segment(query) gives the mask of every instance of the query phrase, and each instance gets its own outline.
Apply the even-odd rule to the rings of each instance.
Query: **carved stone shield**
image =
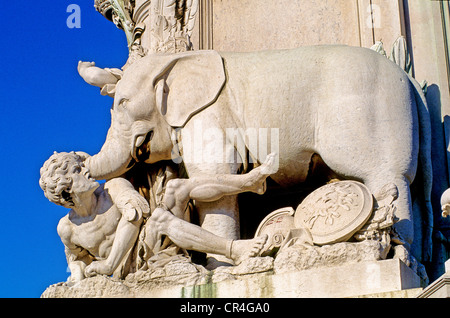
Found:
[[[290,230],[294,228],[294,211],[292,207],[285,207],[272,212],[263,219],[260,224],[256,232],[255,237],[267,234],[268,238],[266,243],[263,249],[261,256],[265,256],[270,255],[277,250],[281,245],[289,233]]]
[[[346,241],[368,221],[373,209],[373,199],[372,195],[366,186],[359,182],[353,181],[340,181],[325,185],[309,194],[297,208],[294,217],[294,223],[296,227],[305,227],[310,230],[314,244],[322,245]]]

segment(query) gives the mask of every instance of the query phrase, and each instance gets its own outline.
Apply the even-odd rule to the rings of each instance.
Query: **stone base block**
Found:
[[[422,292],[423,288],[414,288],[410,289],[406,289],[404,290],[387,292],[379,293],[364,295],[360,295],[352,297],[353,298],[415,298]]]
[[[358,262],[334,266],[325,266],[298,271],[276,274],[271,270],[250,274],[240,274],[237,267],[229,271],[216,272],[212,273],[195,272],[172,276],[171,280],[154,278],[136,275],[133,279],[122,281],[103,276],[99,276],[86,279],[72,286],[58,284],[51,286],[43,293],[42,297],[120,297],[173,298],[321,298],[368,297],[416,297],[419,292],[420,280],[416,274],[400,260],[396,259],[391,260]],[[260,258],[258,266],[266,264],[270,269],[269,258]]]
[[[417,297],[420,298],[450,298],[450,260],[447,260],[445,264],[446,273],[438,279],[432,283],[420,293]]]
[[[437,280],[431,284],[418,295],[418,298],[450,298],[450,273],[446,273]]]
[[[420,279],[414,272],[398,259],[372,262],[363,262],[331,267],[324,267],[295,272],[274,275],[270,273],[246,275],[234,280],[223,281],[218,283],[187,287],[183,287],[180,296],[185,297],[249,298],[334,298],[353,297],[371,294],[393,292],[420,287]]]

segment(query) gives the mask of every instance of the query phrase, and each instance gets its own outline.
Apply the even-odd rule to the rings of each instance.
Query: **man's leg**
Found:
[[[260,237],[248,240],[229,240],[218,236],[198,226],[185,221],[175,216],[168,211],[161,208],[158,208],[153,211],[151,218],[147,221],[146,242],[151,249],[159,242],[161,235],[166,235],[179,247],[189,250],[193,250],[206,253],[219,254],[231,258],[237,265],[247,258],[257,256],[264,246],[268,236]]]
[[[227,195],[234,195],[245,192],[253,192],[261,194],[265,193],[265,180],[272,172],[275,161],[275,154],[269,154],[266,160],[262,165],[243,175],[222,174],[216,175],[199,176],[189,179],[176,179],[170,180],[167,184],[163,202],[166,208],[178,217],[183,218],[186,207],[190,199],[202,202],[213,202],[218,200]]]

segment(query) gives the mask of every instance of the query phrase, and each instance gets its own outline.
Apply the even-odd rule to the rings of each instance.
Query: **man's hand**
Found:
[[[128,221],[133,222],[138,221],[142,216],[147,217],[149,214],[149,206],[146,200],[139,194],[130,196],[126,203],[122,206],[118,205],[119,209],[122,209],[122,214]]]
[[[92,277],[98,275],[111,275],[113,271],[113,270],[110,265],[108,265],[106,261],[102,260],[104,261],[95,261],[91,263],[91,264],[87,266],[84,272],[86,277]]]

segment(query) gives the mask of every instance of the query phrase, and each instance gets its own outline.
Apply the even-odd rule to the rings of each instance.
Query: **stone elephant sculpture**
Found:
[[[288,50],[265,51],[249,53],[226,53],[207,51],[147,55],[125,69],[122,79],[117,83],[112,111],[112,122],[104,144],[99,153],[87,159],[86,164],[96,179],[107,179],[122,175],[137,161],[149,163],[173,159],[173,149],[179,148],[185,165],[189,176],[225,173],[234,174],[253,157],[256,161],[265,160],[261,152],[255,151],[244,132],[254,128],[271,130],[266,146],[278,153],[278,171],[270,177],[280,185],[287,186],[302,183],[309,174],[313,155],[319,155],[324,164],[343,179],[353,179],[363,182],[373,193],[392,181],[398,187],[399,195],[396,213],[400,220],[395,226],[408,245],[412,243],[414,235],[410,186],[420,165],[423,176],[426,207],[423,217],[426,223],[431,214],[430,195],[431,190],[430,127],[427,106],[419,85],[394,63],[372,50],[345,46],[312,46]],[[199,203],[197,207],[203,228],[227,238],[237,238],[239,234],[237,196],[230,196],[215,202]],[[245,152],[236,144],[245,144]],[[251,156],[244,154],[250,148]]]

